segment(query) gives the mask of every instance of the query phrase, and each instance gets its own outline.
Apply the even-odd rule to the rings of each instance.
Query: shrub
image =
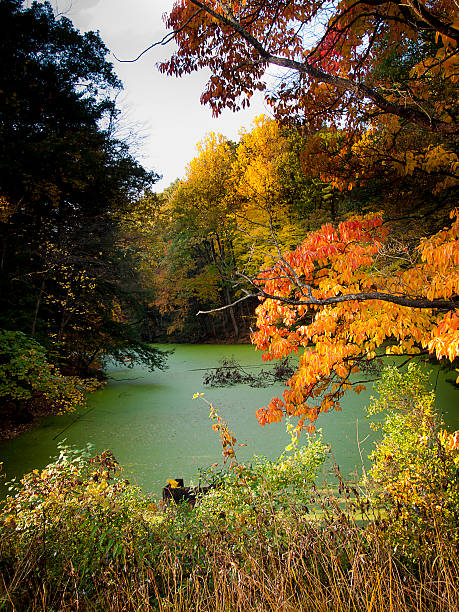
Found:
[[[101,385],[98,381],[82,380],[76,377],[66,376],[59,373],[54,365],[48,362],[45,348],[33,339],[18,331],[12,331],[0,330],[0,399],[5,403],[10,403],[21,406],[28,405],[35,400],[42,399],[53,409],[59,412],[68,412],[85,404],[86,394]]]
[[[24,476],[18,484],[12,483],[10,487],[12,494],[7,500],[0,515],[3,559],[8,558],[12,567],[27,563],[27,559],[34,558],[34,567],[29,576],[30,587],[45,576],[51,588],[62,588],[63,577],[71,575],[78,582],[83,584],[86,591],[90,591],[93,576],[114,565],[127,567],[137,561],[142,538],[145,538],[147,521],[156,513],[156,506],[150,497],[142,496],[137,489],[121,478],[120,467],[111,453],[107,451],[92,459],[90,449],[80,450],[60,445],[60,452],[56,460],[41,471],[36,470]]]
[[[397,545],[412,556],[421,557],[433,550],[439,532],[448,532],[454,546],[459,542],[459,454],[454,442],[456,434],[450,435],[441,428],[442,424],[435,410],[435,395],[430,387],[429,376],[418,364],[410,363],[407,372],[403,373],[393,367],[387,368],[376,387],[380,398],[373,399],[368,411],[370,416],[385,414],[382,422],[374,423],[373,428],[382,428],[382,438],[371,456],[373,464],[370,477],[386,507],[391,533]]]
[[[307,512],[316,478],[326,459],[328,448],[323,442],[320,435],[308,436],[305,445],[283,454],[276,460],[271,460],[265,457],[255,456],[249,464],[237,464],[225,473],[217,487],[203,497],[196,509],[197,517],[213,522],[217,516],[223,518],[230,524],[256,520],[261,514],[266,513],[272,516],[278,512],[282,515],[291,511],[295,507]]]

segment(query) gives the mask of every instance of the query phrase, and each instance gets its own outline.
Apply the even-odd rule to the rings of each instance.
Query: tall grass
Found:
[[[459,609],[459,563],[457,553],[447,533],[433,528],[428,557],[413,559],[396,550],[387,536],[387,524],[384,519],[366,516],[366,522],[356,518],[355,501],[321,495],[321,503],[326,509],[320,518],[305,518],[303,510],[292,506],[282,517],[264,510],[252,522],[237,527],[222,520],[197,525],[190,509],[178,507],[166,511],[167,521],[146,533],[143,542],[134,537],[126,543],[126,555],[121,558],[101,558],[90,575],[78,563],[78,555],[67,559],[58,575],[52,569],[53,559],[48,557],[46,535],[38,533],[21,556],[12,554],[11,541],[2,540],[2,596],[0,609],[15,611],[147,611],[279,611],[294,612],[300,610],[344,612],[353,611],[426,611],[453,612]],[[68,548],[72,534],[62,523],[59,534],[63,547]]]

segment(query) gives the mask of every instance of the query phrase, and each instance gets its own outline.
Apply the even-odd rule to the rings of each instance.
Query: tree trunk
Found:
[[[336,212],[335,199],[333,195],[332,194],[331,203],[331,214],[332,222],[335,223],[336,221]]]
[[[239,331],[236,319],[234,312],[234,307],[230,306],[228,309],[230,314],[231,321],[233,326],[236,341],[239,337]],[[229,290],[226,286],[225,289],[226,303],[229,307],[229,304],[231,304],[230,293],[229,295]]]
[[[0,263],[0,273],[4,274],[7,246],[7,239],[6,237],[2,237],[2,247]]]
[[[209,318],[212,331],[213,338],[216,339],[217,339],[217,335],[214,318],[212,315]]]
[[[45,285],[45,279],[43,278],[37,299],[34,313],[34,317],[32,326],[31,331],[31,335],[34,336],[35,334],[38,315],[39,309],[44,291]]]

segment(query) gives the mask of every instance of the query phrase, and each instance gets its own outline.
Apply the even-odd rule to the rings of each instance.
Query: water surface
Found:
[[[169,368],[163,371],[148,372],[140,367],[129,369],[110,369],[110,383],[90,397],[88,408],[69,415],[48,417],[39,426],[15,439],[1,444],[0,452],[7,478],[17,477],[35,468],[43,468],[56,453],[58,442],[66,439],[68,444],[84,447],[90,441],[98,453],[109,448],[124,468],[125,477],[158,495],[167,478],[183,477],[187,480],[197,474],[200,466],[207,466],[222,459],[218,435],[212,430],[207,406],[201,401],[192,399],[193,394],[203,392],[229,423],[239,442],[248,445],[240,449],[240,459],[247,459],[256,454],[276,458],[288,443],[284,423],[260,427],[255,418],[255,410],[264,405],[275,395],[282,393],[282,385],[263,388],[251,388],[244,385],[222,388],[205,388],[202,381],[206,369],[217,366],[221,359],[234,356],[239,363],[258,372],[262,363],[261,354],[248,345],[176,345],[168,362]],[[324,440],[331,445],[333,453],[343,473],[361,470],[374,443],[376,435],[369,427],[363,410],[373,392],[371,386],[359,395],[349,392],[342,401],[343,412],[331,412],[320,416],[317,424],[323,431]],[[437,405],[443,410],[447,424],[454,429],[459,429],[459,394],[453,383],[455,376],[428,365],[433,372],[432,379],[437,385]]]

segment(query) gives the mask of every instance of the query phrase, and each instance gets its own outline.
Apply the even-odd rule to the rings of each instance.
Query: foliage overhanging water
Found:
[[[194,393],[203,392],[229,423],[239,442],[248,445],[240,449],[239,459],[248,459],[255,454],[276,458],[288,443],[284,423],[260,427],[255,418],[255,410],[266,403],[275,395],[282,393],[282,385],[254,389],[244,385],[221,388],[205,388],[202,381],[207,368],[215,368],[221,359],[234,356],[239,363],[256,372],[262,364],[261,354],[248,345],[175,345],[175,351],[168,359],[169,368],[164,371],[148,372],[140,368],[110,370],[110,383],[90,397],[88,408],[72,414],[45,418],[39,426],[15,439],[2,444],[0,454],[7,480],[47,464],[56,453],[58,443],[66,438],[68,444],[84,447],[90,441],[98,453],[109,448],[124,468],[125,477],[158,495],[167,478],[183,477],[187,480],[196,475],[200,468],[221,460],[221,449],[217,435],[212,431],[206,406],[198,400],[191,399]],[[323,430],[324,440],[331,445],[333,454],[344,475],[361,468],[372,448],[376,435],[370,428],[364,410],[372,393],[371,384],[360,395],[350,392],[342,399],[343,411],[320,415],[317,426]],[[457,389],[454,385],[455,375],[428,364],[427,368],[433,371],[432,382],[436,385],[437,405],[451,429],[459,429],[459,406]]]

